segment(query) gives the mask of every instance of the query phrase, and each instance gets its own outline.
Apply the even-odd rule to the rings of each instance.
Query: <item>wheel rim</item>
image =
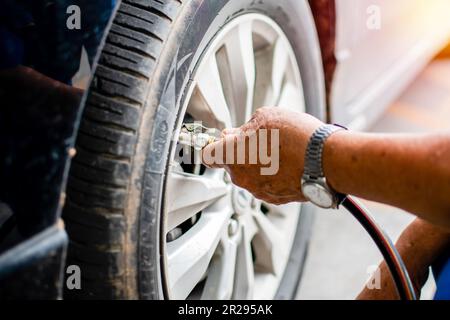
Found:
[[[207,169],[201,166],[183,166],[175,160],[176,151],[174,146],[165,186],[164,225],[162,232],[163,252],[163,279],[168,297],[175,299],[195,298],[210,299],[272,299],[276,293],[287,262],[296,230],[301,204],[274,206],[255,199],[250,193],[231,184],[227,175],[223,170]],[[305,110],[300,74],[293,50],[281,29],[274,21],[265,16],[253,13],[240,16],[229,22],[217,35],[201,58],[193,78],[194,80],[180,118],[201,121],[206,125],[220,129],[241,125],[247,121],[258,106],[276,105],[300,111]],[[181,128],[181,120],[177,130]]]

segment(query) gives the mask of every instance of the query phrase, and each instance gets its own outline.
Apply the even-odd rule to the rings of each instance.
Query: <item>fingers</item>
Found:
[[[218,141],[205,147],[202,153],[202,160],[204,165],[210,168],[223,168],[228,164],[233,164],[235,159],[229,159],[235,156],[235,152],[237,148],[237,141],[245,139],[245,135],[256,131],[261,128],[266,120],[266,113],[270,113],[271,108],[261,108],[256,112],[248,122],[239,128],[231,128],[223,130],[221,135],[221,139]]]
[[[243,133],[251,131],[256,131],[263,126],[264,120],[265,122],[265,117],[264,112],[259,109],[252,115],[251,119],[240,128]]]

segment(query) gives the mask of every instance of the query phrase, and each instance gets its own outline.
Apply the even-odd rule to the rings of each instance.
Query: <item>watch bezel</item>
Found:
[[[332,209],[337,208],[338,201],[336,195],[335,191],[331,189],[326,181],[325,177],[316,178],[312,178],[308,176],[303,176],[301,184],[303,194],[306,199],[315,205],[321,208],[326,209]],[[304,191],[306,186],[312,186],[318,189],[320,189],[326,192],[330,199],[331,204],[329,206],[322,203],[317,199],[313,199],[307,195]]]

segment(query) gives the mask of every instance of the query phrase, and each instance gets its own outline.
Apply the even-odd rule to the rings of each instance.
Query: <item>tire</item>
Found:
[[[280,25],[293,46],[302,77],[307,111],[323,120],[325,115],[324,89],[320,53],[311,14],[305,1],[292,0],[276,1],[229,0],[225,1],[123,0],[115,17],[102,51],[88,95],[76,143],[77,154],[72,163],[67,189],[67,199],[63,215],[70,239],[68,265],[80,265],[82,276],[82,289],[64,292],[67,298],[124,299],[163,299],[168,297],[162,267],[163,242],[161,238],[163,197],[173,130],[179,119],[180,111],[190,84],[190,77],[209,42],[222,27],[234,17],[249,12],[257,12],[268,16]],[[294,298],[305,257],[311,220],[310,213],[305,212],[299,225],[287,269],[276,298]]]

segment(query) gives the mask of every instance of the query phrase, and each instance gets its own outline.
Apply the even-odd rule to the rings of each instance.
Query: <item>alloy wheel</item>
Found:
[[[164,218],[162,237],[163,250],[162,272],[168,297],[175,299],[197,298],[208,299],[270,299],[275,296],[288,260],[297,227],[301,204],[276,206],[265,203],[255,198],[248,192],[231,184],[229,177],[224,170],[208,169],[201,165],[185,165],[175,160],[175,144],[165,185]],[[199,61],[177,130],[179,131],[183,121],[200,121],[207,126],[222,129],[244,124],[258,107],[275,105],[299,111],[305,110],[301,78],[293,50],[281,28],[272,20],[264,15],[253,13],[236,17],[221,29]]]

